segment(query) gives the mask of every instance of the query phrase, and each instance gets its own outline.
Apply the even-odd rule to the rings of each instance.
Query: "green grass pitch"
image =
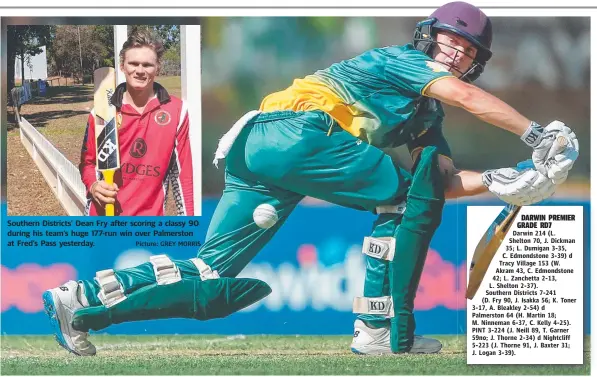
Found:
[[[92,335],[92,340],[99,350],[96,357],[78,357],[66,352],[49,336],[1,336],[1,374],[6,375],[237,375],[566,375],[590,375],[590,338],[585,339],[584,365],[466,365],[466,336],[438,336],[444,345],[442,352],[434,355],[413,355],[361,356],[352,354],[349,349],[351,338],[347,336],[206,336],[201,335],[189,336],[134,336]]]

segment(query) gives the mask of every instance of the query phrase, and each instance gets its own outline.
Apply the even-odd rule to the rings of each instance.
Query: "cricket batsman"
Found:
[[[166,89],[154,81],[161,67],[164,50],[162,42],[150,33],[135,30],[124,43],[120,55],[120,68],[127,81],[119,85],[110,99],[117,109],[118,138],[121,166],[116,172],[113,184],[107,183],[102,174],[96,167],[95,117],[93,111],[89,116],[81,153],[79,168],[87,193],[85,216],[104,216],[106,204],[114,204],[116,216],[164,216],[168,190],[171,185],[178,216],[194,216],[193,187],[193,168],[189,134],[190,124],[186,102],[168,93]]]
[[[94,280],[72,281],[44,293],[45,306],[60,345],[79,355],[95,355],[95,347],[88,341],[88,329],[100,330],[114,323],[147,319],[179,317],[205,319],[225,316],[266,296],[272,290],[260,280],[235,278],[275,234],[302,198],[309,196],[379,215],[369,236],[364,238],[363,249],[366,259],[364,296],[354,298],[354,313],[358,313],[351,350],[360,354],[415,353],[437,353],[443,345],[436,340],[415,335],[414,300],[430,242],[441,221],[445,199],[475,195],[489,191],[508,204],[529,205],[549,197],[565,179],[578,155],[578,141],[569,127],[557,120],[544,127],[528,119],[507,104],[471,84],[481,75],[491,57],[492,23],[480,9],[462,1],[443,5],[417,25],[412,43],[373,49],[297,80],[288,88],[265,97],[259,109],[243,116],[220,141],[214,162],[226,158],[225,189],[209,226],[206,241],[194,259],[172,261],[166,255],[155,256],[147,263],[121,271],[101,270]],[[487,123],[514,133],[531,149],[534,168],[505,168],[480,172],[456,170],[442,128],[444,119],[443,104],[462,108]],[[411,172],[396,167],[381,148],[407,144],[414,162]],[[253,215],[255,208],[263,204],[272,205],[277,221],[257,225]],[[567,147],[554,157],[546,158],[558,136],[566,137]]]

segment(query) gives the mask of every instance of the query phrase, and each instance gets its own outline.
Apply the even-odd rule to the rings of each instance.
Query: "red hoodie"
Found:
[[[122,104],[123,95],[127,86],[123,83],[117,87],[111,100],[118,110],[119,126],[118,132],[121,168],[116,172],[114,179],[119,188],[114,211],[117,216],[155,216],[164,215],[166,198],[169,184],[172,184],[172,190],[177,209],[178,215],[189,216],[194,215],[193,189],[193,172],[189,132],[189,120],[185,102],[174,96],[170,96],[161,85],[154,83],[155,98],[150,100],[141,115],[128,104]],[[90,216],[105,215],[104,207],[93,200],[89,191],[93,183],[104,178],[96,168],[95,122],[93,109],[88,118],[79,167],[83,182],[87,189],[87,204],[85,214]]]

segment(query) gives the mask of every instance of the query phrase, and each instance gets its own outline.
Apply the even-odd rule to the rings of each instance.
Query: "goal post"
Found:
[[[114,25],[114,69],[115,67],[117,86],[121,83],[125,82],[125,77],[123,72],[119,68],[119,58],[121,50],[123,45],[126,41],[128,37],[127,29],[127,25]]]
[[[202,167],[202,155],[201,146],[202,140],[201,107],[201,42],[200,25],[181,25],[180,39],[181,47],[181,76],[182,96],[187,104],[190,123],[189,135],[191,142],[191,150],[193,158],[194,206],[194,211],[197,216],[201,215]]]

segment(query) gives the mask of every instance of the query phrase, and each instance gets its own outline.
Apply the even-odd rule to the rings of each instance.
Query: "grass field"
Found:
[[[492,365],[480,366],[466,365],[465,336],[438,336],[444,345],[442,353],[434,355],[357,356],[351,353],[348,348],[351,338],[346,336],[237,336],[230,337],[213,336],[125,336],[93,335],[93,341],[99,350],[96,357],[79,357],[69,354],[57,345],[51,336],[2,336],[1,355],[2,375],[215,375],[443,375],[588,375],[590,371],[590,338],[585,339],[585,365]]]

